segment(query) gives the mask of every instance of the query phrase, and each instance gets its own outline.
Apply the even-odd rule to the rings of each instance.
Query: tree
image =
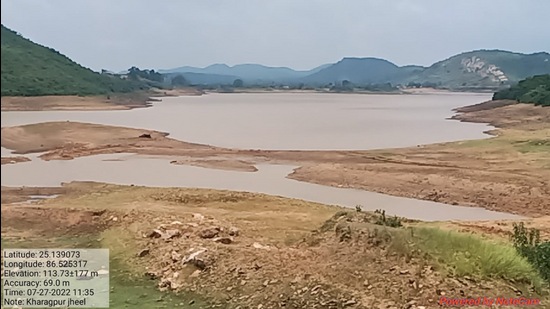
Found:
[[[189,85],[187,81],[184,76],[180,74],[180,75],[175,76],[171,81],[172,86],[178,87],[185,86]]]
[[[240,79],[235,79],[233,83],[233,87],[238,88],[244,87],[243,86],[244,84],[242,80]]]

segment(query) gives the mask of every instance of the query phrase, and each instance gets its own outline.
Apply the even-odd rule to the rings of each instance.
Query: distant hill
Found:
[[[214,64],[204,68],[200,68],[187,66],[165,70],[159,70],[160,73],[168,74],[177,73],[190,73],[211,74],[216,75],[212,77],[219,81],[221,75],[230,76],[235,79],[235,78],[242,79],[245,83],[250,84],[290,83],[295,82],[300,78],[314,73],[330,65],[324,65],[308,71],[298,71],[285,67],[272,67],[256,64],[242,64],[233,66],[229,66],[225,64]],[[208,77],[208,75],[203,75],[204,79]],[[191,78],[190,81],[194,82]]]
[[[400,68],[396,65],[386,60],[375,58],[345,58],[338,62],[322,69],[317,72],[304,77],[301,80],[309,84],[325,84],[342,82],[346,80],[355,84],[367,84],[392,82],[401,77]]]
[[[496,92],[493,96],[493,100],[510,99],[525,103],[533,103],[537,105],[550,106],[550,77],[549,73],[544,75],[539,75],[528,78],[509,88]]]
[[[183,76],[186,81],[188,85],[232,85],[235,80],[240,78],[239,77],[230,75],[212,74],[207,73],[185,72],[181,73],[177,72],[175,73],[164,73],[168,80],[172,80],[175,76]]]
[[[358,87],[363,87],[367,85],[386,84],[420,87],[425,86],[459,90],[492,89],[502,88],[516,83],[520,80],[530,76],[550,73],[550,54],[543,52],[531,54],[524,54],[498,50],[477,50],[456,55],[427,67],[411,65],[407,66],[398,66],[386,60],[377,58],[344,58],[336,63],[324,65],[309,71],[297,71],[284,67],[271,67],[255,64],[246,64],[231,66],[223,64],[215,64],[204,68],[184,67],[161,71],[161,73],[172,73],[176,72],[185,73],[215,74],[211,79],[206,75],[202,75],[201,82],[209,83],[215,80],[217,84],[222,80],[221,76],[227,76],[226,80],[237,78],[241,79],[247,84],[269,85],[276,83],[291,85],[322,86],[333,84],[338,85],[349,82]]]
[[[530,54],[524,54],[498,50],[478,50],[457,55],[436,63],[417,74],[413,74],[399,82],[405,83],[408,82],[431,83],[437,84],[446,88],[494,88],[515,83],[522,79],[530,76],[550,73],[550,54],[545,52]]]
[[[89,69],[83,67],[53,49],[39,45],[23,37],[2,25],[1,30],[1,96],[70,95],[85,95],[104,94],[114,92],[129,92],[147,87],[143,84],[137,81],[124,80],[116,76],[100,74]]]

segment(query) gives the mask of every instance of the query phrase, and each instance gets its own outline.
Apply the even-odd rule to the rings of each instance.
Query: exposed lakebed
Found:
[[[437,142],[484,138],[483,131],[489,129],[487,125],[445,120],[453,114],[453,108],[488,100],[488,95],[458,94],[404,95],[304,94],[234,94],[163,98],[163,102],[156,103],[150,108],[125,111],[90,111],[2,112],[2,127],[51,121],[78,121],[158,130],[170,133],[171,137],[185,141],[233,148],[256,149],[298,149],[302,150],[367,149],[404,147]],[[2,186],[56,186],[63,182],[77,180],[165,187],[195,187],[258,192],[350,207],[361,205],[365,210],[385,209],[388,213],[423,220],[472,220],[518,218],[511,214],[495,212],[479,208],[455,206],[432,202],[396,197],[354,189],[329,187],[286,179],[295,166],[260,164],[256,173],[217,170],[198,167],[169,165],[169,159],[159,157],[151,158],[135,155],[118,154],[87,157],[66,161],[43,161],[32,155],[32,161],[2,166]]]

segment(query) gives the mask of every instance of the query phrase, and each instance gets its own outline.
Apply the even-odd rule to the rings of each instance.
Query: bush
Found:
[[[388,217],[386,215],[385,210],[382,210],[378,209],[374,212],[376,217],[374,223],[374,224],[392,227],[402,227],[402,218],[396,217],[398,216]]]
[[[526,103],[534,103],[535,105],[550,106],[550,74],[539,75],[528,78],[509,88],[494,93],[493,100],[506,99],[517,100],[515,101]]]
[[[540,231],[537,229],[529,229],[525,227],[523,221],[518,224],[513,224],[513,232],[511,236],[511,239],[517,252],[526,258],[540,274],[544,280],[550,283],[550,242],[541,242],[540,237]]]

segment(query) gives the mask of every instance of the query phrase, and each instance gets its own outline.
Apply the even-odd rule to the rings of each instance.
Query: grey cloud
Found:
[[[149,68],[170,68],[184,65],[205,66],[214,63],[251,63],[307,69],[348,56],[385,58],[400,65],[409,64],[427,65],[457,53],[474,49],[495,48],[529,53],[550,50],[550,29],[546,15],[550,10],[550,1],[538,0],[481,1],[477,0],[448,1],[434,0],[398,0],[300,1],[292,0],[270,1],[247,0],[241,1],[150,1],[128,0],[108,1],[104,0],[84,1],[60,0],[56,1],[2,0],[2,23],[36,42],[52,47],[84,65],[96,70],[104,68],[119,71],[134,65]]]

